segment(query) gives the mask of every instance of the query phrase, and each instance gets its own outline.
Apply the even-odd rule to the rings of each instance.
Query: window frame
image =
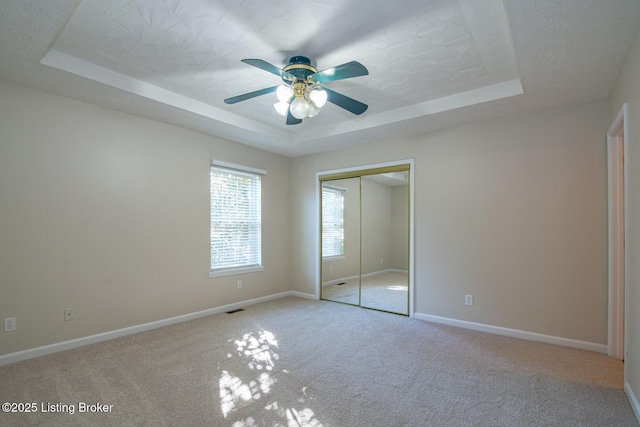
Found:
[[[344,194],[346,189],[335,186],[327,185],[321,185],[322,199],[322,203],[321,203],[323,211],[322,214],[322,230],[326,229],[325,228],[324,197],[324,191],[330,192],[340,196],[342,201],[341,219],[342,243],[341,248],[342,252],[338,254],[327,255],[321,254],[322,261],[325,262],[332,261],[341,260],[345,259],[344,237]],[[322,250],[323,252],[326,246],[324,243],[324,236],[321,236],[321,244]],[[335,247],[335,244],[330,246]]]
[[[265,170],[245,166],[217,160],[212,160],[210,164],[210,187],[209,191],[210,201],[210,239],[209,278],[257,272],[264,271],[262,256],[262,177],[267,174]],[[259,214],[257,223],[259,228],[258,237],[259,242],[256,249],[258,257],[258,264],[230,266],[216,268],[212,268],[213,237],[211,230],[213,230],[213,197],[212,186],[214,170],[223,171],[238,175],[251,175],[259,179],[259,197],[257,197]],[[250,206],[249,209],[253,210],[256,206]]]

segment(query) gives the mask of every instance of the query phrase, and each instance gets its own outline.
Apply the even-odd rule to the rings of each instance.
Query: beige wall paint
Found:
[[[392,222],[392,227],[390,240],[391,242],[391,268],[398,270],[408,271],[409,261],[409,189],[408,185],[392,186],[392,210],[391,214]]]
[[[606,343],[606,154],[604,134],[608,125],[606,102],[600,102],[484,122],[402,140],[379,143],[343,151],[289,159],[230,142],[15,85],[0,82],[0,289],[0,317],[17,316],[18,332],[0,335],[0,355],[290,290],[313,294],[318,276],[318,209],[315,172],[415,158],[415,312],[429,314],[598,343]],[[264,252],[265,272],[208,280],[208,163],[213,158],[268,170],[264,183],[264,241],[271,249]],[[63,309],[71,307],[77,313],[74,322],[63,322]],[[464,293],[475,294],[475,307],[464,307]],[[628,81],[638,66],[627,66]],[[243,290],[234,289],[238,279],[245,281]],[[620,93],[634,83],[618,83]]]
[[[626,160],[626,166],[628,175],[627,190],[628,227],[626,245],[627,257],[629,261],[626,266],[627,271],[626,308],[625,379],[637,399],[640,395],[640,327],[640,311],[634,303],[640,299],[640,265],[635,261],[640,253],[640,223],[638,219],[640,211],[640,141],[640,33],[636,39],[630,51],[623,69],[609,97],[609,123],[612,123],[624,103],[628,103],[628,115],[626,123],[629,132],[624,137],[628,148]]]
[[[362,274],[375,273],[390,268],[391,260],[391,187],[376,182],[365,176],[362,180]]]
[[[291,290],[290,269],[290,159],[186,130],[0,81],[0,317],[17,317],[17,330],[13,333],[0,333],[0,354],[5,354],[287,291]],[[263,183],[263,243],[270,249],[263,251],[264,272],[209,279],[209,163],[211,158],[267,170]],[[63,322],[64,308],[74,308],[75,321]],[[243,290],[236,289],[236,280],[243,280]]]
[[[413,158],[415,162],[415,312],[602,344],[606,343],[607,317],[607,207],[606,149],[607,109],[606,101],[589,104],[483,122],[407,139],[368,145],[366,149],[353,149],[301,157],[293,160],[292,174],[293,235],[301,236],[292,243],[293,286],[296,291],[313,293],[317,275],[315,246],[317,227],[315,196],[315,172]],[[464,306],[464,294],[474,294],[475,304],[472,308]]]

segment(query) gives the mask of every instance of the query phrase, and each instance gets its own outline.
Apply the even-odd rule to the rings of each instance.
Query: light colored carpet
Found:
[[[408,315],[408,274],[400,272],[388,272],[381,274],[361,279],[361,293],[360,304],[364,307],[401,314]],[[358,294],[360,281],[356,279],[346,281],[340,285],[335,284],[323,286],[322,295],[323,299],[357,305],[359,304]]]
[[[0,368],[0,402],[29,402],[74,405],[75,413],[0,414],[0,426],[54,425],[171,426],[593,426],[638,426],[622,388],[623,363],[603,355],[428,323],[401,316],[323,301],[311,301],[291,297],[251,306],[236,314],[220,314],[15,364]],[[110,413],[78,413],[78,402],[114,405]]]

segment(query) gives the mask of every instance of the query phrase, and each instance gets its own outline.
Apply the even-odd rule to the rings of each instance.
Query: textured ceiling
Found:
[[[409,135],[491,117],[606,98],[616,79],[640,22],[640,0],[563,0],[530,2],[519,0],[401,0],[396,2],[339,0],[289,1],[265,0],[93,0],[71,1],[4,0],[0,4],[0,77],[60,94],[292,156],[333,149],[399,135]],[[223,104],[224,98],[280,84],[279,77],[240,62],[243,58],[259,58],[283,68],[293,54],[308,56],[319,70],[355,60],[366,66],[370,75],[326,84],[327,87],[370,105],[368,110],[359,117],[328,103],[318,116],[288,127],[272,106],[276,99],[273,93],[232,105]]]

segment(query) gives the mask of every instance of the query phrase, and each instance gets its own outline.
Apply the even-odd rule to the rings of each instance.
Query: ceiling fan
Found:
[[[273,105],[280,114],[287,117],[286,124],[293,125],[301,123],[304,118],[314,117],[328,101],[354,114],[359,115],[367,111],[368,105],[320,85],[329,82],[367,75],[369,71],[357,61],[353,61],[320,71],[313,67],[309,58],[302,56],[293,56],[290,60],[288,65],[281,69],[261,59],[243,59],[242,62],[256,67],[281,77],[285,84],[266,88],[225,99],[225,103],[232,104],[270,93],[276,92],[279,102]]]

